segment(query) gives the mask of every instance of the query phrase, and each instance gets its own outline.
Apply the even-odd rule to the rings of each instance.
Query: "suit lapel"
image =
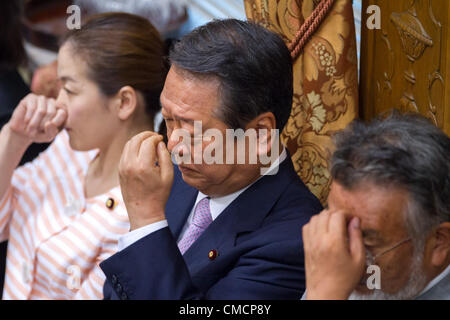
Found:
[[[177,240],[184,225],[195,202],[198,192],[199,191],[184,182],[182,178],[181,173],[177,166],[174,169],[174,183],[168,200],[166,206],[166,218],[168,222],[169,227],[176,240]]]
[[[296,175],[289,156],[280,166],[279,171],[276,175],[262,177],[235,199],[204,232],[192,245],[184,254],[184,258],[192,275],[211,262],[208,257],[209,251],[216,250],[220,254],[231,250],[235,245],[235,241],[236,237],[239,233],[252,231],[258,228],[275,203],[292,179]]]

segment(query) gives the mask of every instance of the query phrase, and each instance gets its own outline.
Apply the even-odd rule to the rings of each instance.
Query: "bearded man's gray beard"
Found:
[[[427,281],[426,277],[423,271],[423,252],[418,252],[415,250],[413,258],[413,262],[411,268],[411,273],[409,278],[405,286],[399,291],[397,293],[391,294],[383,292],[382,289],[373,289],[370,293],[364,294],[357,292],[356,290],[352,292],[348,299],[351,300],[405,300],[412,299],[418,296],[421,291],[425,288]]]

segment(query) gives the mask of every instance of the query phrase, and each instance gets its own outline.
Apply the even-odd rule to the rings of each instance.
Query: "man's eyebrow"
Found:
[[[183,118],[182,117],[174,116],[175,120],[181,121],[189,123],[193,123],[194,121],[195,120]]]
[[[174,116],[173,117],[167,116],[169,118],[173,119],[177,121],[181,121],[189,123],[193,123],[194,121],[195,120],[183,118],[182,117]],[[164,116],[163,117],[165,116],[163,112],[160,113]]]
[[[175,119],[177,121],[183,121],[189,123],[193,123],[194,121],[194,120],[181,117],[175,115],[171,117],[169,117]],[[163,107],[161,109],[161,113],[164,117],[164,114],[167,114]]]

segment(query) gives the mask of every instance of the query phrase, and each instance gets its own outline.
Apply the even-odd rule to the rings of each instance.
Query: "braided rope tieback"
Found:
[[[289,51],[290,49],[292,59],[295,60],[306,43],[315,31],[317,30],[321,23],[329,12],[335,1],[336,0],[322,0],[313,11],[311,15],[307,18],[300,28],[296,34],[294,39],[289,45]]]

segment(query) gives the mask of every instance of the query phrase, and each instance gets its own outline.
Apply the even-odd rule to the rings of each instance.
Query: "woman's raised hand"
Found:
[[[30,94],[23,98],[16,108],[8,124],[10,130],[24,139],[29,143],[37,142],[38,143],[51,142],[62,128],[67,118],[67,112],[63,109],[57,107],[55,99],[42,96],[38,96],[34,94]]]

